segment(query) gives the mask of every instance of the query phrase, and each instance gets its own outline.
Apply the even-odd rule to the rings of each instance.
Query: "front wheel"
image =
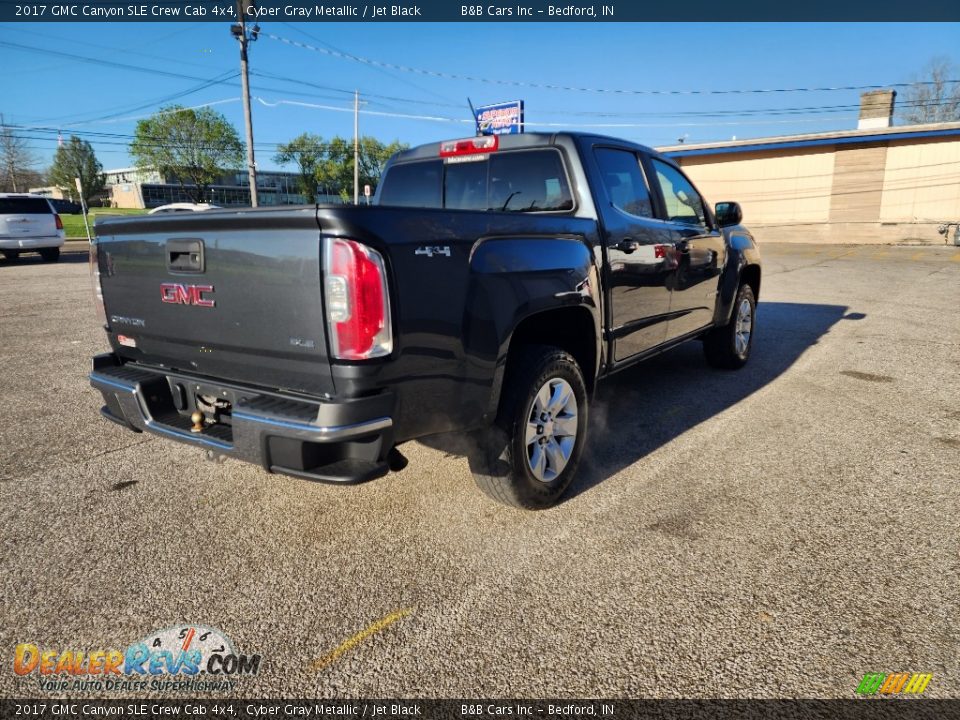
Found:
[[[553,346],[525,346],[511,365],[502,393],[500,410],[495,425],[477,434],[468,459],[476,482],[486,494],[503,503],[527,509],[542,509],[554,505],[568,488],[575,476],[585,441],[588,412],[588,398],[581,368],[569,353]]]
[[[745,284],[739,287],[730,321],[726,325],[710,330],[704,338],[704,351],[708,363],[714,367],[725,369],[738,369],[744,366],[749,358],[754,338],[754,330],[756,314],[756,301],[751,287]]]

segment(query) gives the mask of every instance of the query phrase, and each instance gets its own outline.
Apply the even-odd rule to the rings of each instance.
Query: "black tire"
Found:
[[[730,320],[726,325],[715,328],[705,335],[703,345],[706,358],[711,366],[722,369],[738,369],[743,367],[749,358],[755,334],[756,318],[756,301],[751,287],[745,284],[740,286],[734,304]],[[749,330],[744,342],[742,322],[749,307]]]
[[[555,505],[574,479],[586,439],[588,415],[588,396],[581,368],[570,354],[554,346],[530,345],[519,348],[516,357],[512,358],[501,395],[501,402],[497,420],[491,427],[476,434],[468,458],[477,485],[485,493],[499,502],[524,509],[543,509]],[[537,433],[545,433],[534,443],[526,443],[526,433],[534,412],[541,400],[536,397],[543,388],[551,398],[564,396],[566,388],[571,390],[575,404],[565,403],[545,421],[536,423]],[[557,473],[552,468],[554,458],[561,459],[567,450],[569,454]],[[540,480],[530,466],[539,457],[538,468],[545,478]],[[571,419],[575,419],[575,430],[570,434]]]
[[[19,258],[20,252],[15,250],[10,250],[6,251],[1,251],[5,259],[10,262],[14,262]]]
[[[56,247],[52,248],[43,248],[39,250],[39,254],[44,262],[57,262],[60,255],[60,249]]]

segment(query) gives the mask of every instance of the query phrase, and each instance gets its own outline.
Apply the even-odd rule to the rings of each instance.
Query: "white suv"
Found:
[[[44,196],[28,194],[0,193],[0,251],[7,260],[14,260],[23,252],[38,252],[45,262],[57,262],[65,235],[62,222],[49,201]]]

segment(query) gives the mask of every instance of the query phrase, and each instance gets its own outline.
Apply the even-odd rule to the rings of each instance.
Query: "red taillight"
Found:
[[[390,324],[390,309],[383,258],[378,252],[355,241],[338,238],[328,238],[325,242],[325,296],[327,323],[331,354],[334,358],[346,360],[361,360],[388,355],[392,350],[392,334]]]
[[[64,228],[63,223],[59,215],[60,214],[54,214],[55,222],[57,231],[58,230],[63,230]]]
[[[454,140],[442,142],[440,146],[440,157],[446,157],[488,153],[496,151],[499,145],[499,135],[491,135],[480,137],[470,138],[459,140]]]

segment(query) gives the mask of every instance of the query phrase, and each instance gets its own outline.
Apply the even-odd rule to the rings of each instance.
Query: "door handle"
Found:
[[[636,241],[629,238],[625,238],[614,246],[617,249],[626,254],[630,254],[636,251],[639,247],[639,243]]]
[[[202,239],[194,240],[171,240],[166,241],[167,264],[168,270],[174,272],[184,272],[201,273],[205,271],[204,254],[204,244]]]

